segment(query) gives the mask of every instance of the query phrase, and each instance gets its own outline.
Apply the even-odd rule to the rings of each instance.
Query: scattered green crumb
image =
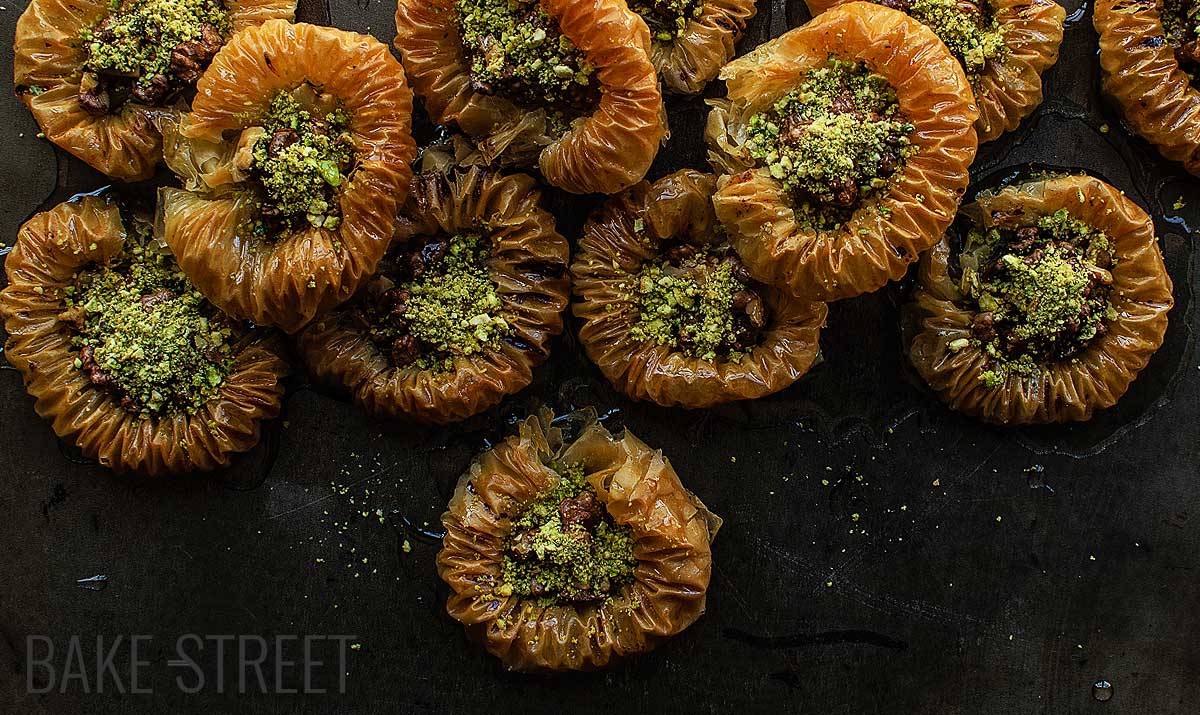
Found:
[[[963,66],[969,80],[976,82],[989,63],[1001,57],[1006,49],[1004,28],[991,13],[987,2],[970,6],[976,10],[971,13],[955,0],[914,0],[906,11],[910,16],[932,29]]]
[[[704,0],[633,0],[629,5],[629,9],[641,16],[646,23],[653,38],[660,42],[670,42],[680,38],[690,21],[700,17],[704,8]]]

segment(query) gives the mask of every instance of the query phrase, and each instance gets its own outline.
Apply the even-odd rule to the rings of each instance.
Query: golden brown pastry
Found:
[[[121,0],[115,4],[109,0],[31,0],[18,21],[14,46],[14,86],[48,139],[112,178],[132,181],[150,177],[161,157],[161,137],[155,120],[182,95],[186,95],[220,46],[236,31],[276,18],[292,20],[297,0]],[[147,31],[147,23],[157,22],[157,36]]]
[[[0,314],[9,337],[4,350],[10,363],[21,372],[38,414],[52,421],[56,434],[79,447],[84,455],[115,471],[158,475],[211,469],[228,464],[233,454],[248,450],[258,442],[261,422],[278,415],[283,391],[280,381],[287,371],[282,341],[261,330],[245,330],[208,304],[149,235],[149,222],[126,217],[114,202],[94,195],[39,213],[23,225],[5,265],[9,284],[0,294]]]
[[[853,2],[828,11],[725,66],[720,74],[727,82],[728,98],[714,102],[706,130],[710,161],[721,174],[713,200],[717,217],[728,229],[730,241],[756,279],[809,300],[829,301],[870,292],[897,278],[948,227],[968,180],[968,168],[978,148],[974,123],[978,115],[964,70],[931,30],[900,12],[867,2]]]
[[[961,213],[968,223],[961,237],[950,233],[920,260],[919,286],[905,312],[905,336],[912,365],[952,408],[990,422],[1013,424],[1088,420],[1094,410],[1114,405],[1163,341],[1172,304],[1172,287],[1148,215],[1116,188],[1090,176],[1056,176],[984,193]]]
[[[1200,42],[1195,17],[1188,17],[1195,7],[1180,0],[1098,0],[1092,18],[1098,33],[1104,92],[1115,101],[1125,120],[1135,132],[1157,147],[1166,158],[1179,162],[1192,174],[1200,175],[1200,92],[1196,88],[1200,73]]]
[[[650,650],[695,622],[703,614],[712,561],[710,543],[722,522],[683,486],[666,458],[627,432],[619,436],[610,434],[588,410],[576,435],[567,435],[548,412],[524,420],[518,433],[476,459],[460,480],[442,520],[447,531],[437,561],[440,576],[452,589],[446,610],[510,670],[593,670]]]
[[[648,24],[652,40],[651,58],[666,90],[683,94],[701,93],[707,83],[715,78],[721,67],[734,56],[736,42],[741,38],[747,23],[756,14],[756,0],[634,0],[628,6]]]
[[[477,163],[538,168],[549,183],[572,193],[614,193],[640,180],[649,168],[665,132],[661,92],[649,57],[650,39],[645,23],[619,0],[522,0],[509,4],[488,0],[400,0],[396,14],[397,35],[395,42],[414,88],[436,124],[455,124],[478,141]]]
[[[981,144],[1014,129],[1041,104],[1043,97],[1041,74],[1056,62],[1063,35],[1064,9],[1052,0],[871,0],[884,6],[903,11],[932,29],[966,70],[979,111],[976,127]],[[806,0],[811,11],[816,14],[851,0]]]
[[[411,97],[402,68],[385,45],[368,36],[312,25],[272,21],[240,33],[224,46],[198,84],[191,113],[164,125],[166,162],[184,180],[185,190],[166,188],[160,191],[158,223],[182,268],[211,301],[231,316],[296,332],[316,314],[348,299],[373,272],[394,232],[395,214],[407,191],[415,149],[410,130]]]
[[[685,169],[651,184],[643,182],[607,202],[586,223],[572,270],[575,295],[574,312],[583,322],[578,336],[589,356],[618,389],[636,399],[694,408],[767,395],[789,386],[807,372],[819,355],[818,335],[828,311],[823,303],[796,299],[754,280],[725,240],[721,226],[715,222],[710,198],[715,184],[713,176]]]
[[[357,297],[315,321],[297,337],[298,350],[311,372],[318,380],[345,389],[358,405],[374,416],[442,423],[460,420],[489,408],[532,382],[532,368],[548,358],[550,338],[560,332],[569,291],[566,273],[568,243],[555,229],[554,218],[539,206],[540,194],[533,179],[525,175],[504,176],[475,167],[450,176],[440,173],[419,173],[401,215],[393,247]]]

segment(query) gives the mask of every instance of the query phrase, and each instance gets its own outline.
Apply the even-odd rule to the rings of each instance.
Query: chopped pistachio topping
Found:
[[[1160,20],[1166,42],[1170,45],[1181,68],[1195,84],[1200,76],[1200,3],[1196,0],[1160,0]],[[1162,38],[1146,38],[1143,43],[1158,41],[1161,46]]]
[[[88,56],[82,67],[86,72],[135,78],[135,86],[147,87],[157,76],[175,80],[193,68],[188,60],[196,58],[191,43],[206,43],[205,29],[216,34],[218,41],[228,36],[231,26],[228,12],[217,2],[210,0],[111,0],[109,14],[94,25],[83,30],[81,36]],[[212,57],[204,47],[204,63]]]
[[[637,560],[634,555],[634,538],[629,526],[616,524],[586,478],[581,463],[554,467],[561,478],[552,489],[523,508],[512,521],[510,534],[505,543],[501,578],[495,590],[499,594],[538,599],[542,603],[595,601],[611,597],[624,585],[633,581]]]
[[[151,247],[130,246],[119,258],[97,270],[81,273],[66,300],[67,308],[62,318],[76,327],[74,343],[81,351],[74,365],[87,373],[93,384],[118,395],[123,407],[133,412],[148,415],[177,411],[193,413],[215,395],[232,368],[231,329],[226,321],[189,282],[170,256]]]
[[[503,303],[489,269],[490,246],[483,237],[473,234],[458,234],[451,237],[432,239],[390,259],[401,273],[398,285],[380,294],[374,305],[365,310],[370,338],[391,356],[393,363],[400,368],[412,365],[422,370],[447,371],[452,369],[454,359],[498,349],[501,341],[512,333],[512,327],[502,314]]]
[[[691,20],[701,16],[704,6],[703,0],[634,0],[629,3],[629,8],[644,19],[654,39],[663,42],[670,42],[679,38]]]
[[[467,52],[473,84],[478,91],[505,96],[516,103],[529,108],[545,108],[560,122],[582,114],[598,97],[595,69],[569,39],[562,35],[557,20],[546,13],[537,0],[456,0],[455,9],[463,46]]]
[[[914,0],[905,12],[934,31],[950,51],[962,64],[970,80],[974,82],[985,69],[988,63],[1000,57],[1006,48],[1003,28],[987,9],[987,3],[967,5],[956,0]]]
[[[989,366],[980,378],[987,387],[998,386],[1008,374],[1035,375],[1050,361],[1069,359],[1106,331],[1105,320],[1116,316],[1110,302],[1113,258],[1111,242],[1105,234],[1062,211],[1039,217],[1033,226],[974,229],[968,233],[960,262],[962,269],[960,288],[976,302],[978,309],[973,319],[971,342],[988,356]]]
[[[261,183],[265,196],[261,211],[265,220],[295,230],[311,226],[335,229],[340,225],[340,208],[336,194],[345,181],[355,158],[353,142],[347,130],[349,119],[341,109],[324,113],[306,110],[292,92],[280,91],[272,100],[263,122],[264,135],[253,145],[252,173]]]
[[[714,252],[688,250],[689,255],[677,261],[655,260],[644,263],[628,284],[628,300],[637,308],[638,316],[630,331],[630,338],[640,341],[650,341],[667,346],[693,357],[711,361],[720,357],[736,362],[754,345],[765,322],[765,308],[761,298],[738,277],[740,265],[734,255],[722,256]]]
[[[818,230],[831,230],[841,225],[860,201],[883,190],[908,156],[915,151],[909,136],[915,128],[900,113],[895,91],[882,76],[868,70],[865,65],[830,57],[826,65],[808,70],[800,86],[767,109],[750,117],[747,146],[751,156],[760,162],[795,195],[797,219]]]

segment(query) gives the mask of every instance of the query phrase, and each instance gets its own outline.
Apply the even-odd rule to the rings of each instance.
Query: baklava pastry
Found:
[[[115,471],[159,475],[211,469],[228,464],[233,454],[247,451],[259,441],[261,421],[277,416],[284,391],[280,381],[287,371],[282,341],[258,329],[247,329],[224,316],[203,298],[151,235],[148,218],[125,216],[113,200],[89,195],[38,214],[23,225],[5,265],[9,285],[0,292],[0,314],[9,337],[4,349],[9,362],[20,371],[39,415],[50,420],[58,437],[78,446],[86,456]]]
[[[156,125],[157,117],[189,91],[220,47],[238,30],[272,19],[293,19],[296,0],[31,0],[17,23],[14,51],[14,86],[48,139],[109,177],[130,181],[150,178],[161,157],[161,136]]]
[[[1018,127],[1022,119],[1031,114],[1043,100],[1041,74],[1057,61],[1059,47],[1062,41],[1065,10],[1053,0],[871,0],[883,6],[900,10],[932,29],[963,66],[972,87],[979,112],[976,129],[982,144]],[[851,0],[806,0],[811,11],[816,14]]]
[[[583,321],[578,336],[590,358],[619,390],[636,399],[649,400],[665,406],[702,407],[772,394],[792,384],[809,370],[819,354],[818,336],[828,311],[823,303],[798,299],[754,280],[726,241],[722,227],[714,221],[711,199],[715,184],[713,176],[685,169],[651,184],[643,182],[607,202],[586,223],[572,270],[575,315]]]
[[[442,520],[446,533],[437,561],[439,573],[451,590],[447,612],[465,625],[466,632],[511,670],[532,671],[594,670],[647,651],[691,625],[703,614],[712,565],[710,543],[722,522],[683,486],[667,459],[627,432],[611,435],[589,410],[552,421],[548,412],[525,419],[516,434],[477,458],[459,481]]]
[[[476,167],[451,175],[433,172],[419,174],[400,217],[393,246],[363,289],[351,301],[314,321],[297,338],[297,347],[311,374],[323,383],[345,390],[359,406],[374,416],[440,423],[460,420],[483,411],[531,383],[533,368],[548,358],[550,337],[560,333],[569,290],[567,275],[568,243],[556,230],[553,217],[539,206],[540,192],[528,175],[503,176]]]
[[[572,193],[614,193],[640,180],[649,168],[665,132],[662,98],[650,55],[650,38],[645,23],[620,0],[400,0],[396,13],[397,34],[395,42],[413,86],[436,124],[455,124],[478,142],[478,163],[539,169],[549,183]]]
[[[1200,63],[1200,22],[1194,4],[1180,0],[1097,0],[1092,18],[1099,38],[1103,90],[1117,105],[1124,119],[1135,132],[1157,147],[1165,158],[1179,162],[1192,174],[1200,175]]]
[[[1060,422],[1089,419],[1094,410],[1114,405],[1163,341],[1172,304],[1172,285],[1161,256],[1150,217],[1119,190],[1090,176],[1054,176],[982,194],[962,211],[962,231],[952,231],[921,259],[918,287],[905,311],[905,337],[911,362],[926,381],[952,408],[987,421],[1004,424]]]
[[[756,0],[635,0],[629,3],[630,9],[642,17],[650,30],[652,41],[651,57],[665,90],[683,94],[695,94],[701,92],[709,81],[716,77],[721,67],[734,56],[736,42],[741,38],[747,23],[756,14]]]
[[[729,240],[756,279],[808,300],[831,301],[873,291],[899,276],[947,229],[969,180],[968,169],[978,148],[974,124],[978,115],[964,70],[932,31],[901,12],[866,2],[853,2],[832,9],[725,66],[720,75],[727,82],[728,98],[715,101],[706,126],[710,162],[722,173],[713,199],[717,217],[729,231]]]
[[[163,235],[191,280],[213,303],[232,316],[295,333],[315,315],[348,299],[374,270],[388,246],[395,226],[395,214],[407,191],[416,150],[411,134],[411,97],[402,68],[385,45],[368,36],[312,25],[272,21],[237,34],[218,54],[200,81],[191,113],[164,125],[166,163],[183,179],[186,189],[161,189],[158,218]]]

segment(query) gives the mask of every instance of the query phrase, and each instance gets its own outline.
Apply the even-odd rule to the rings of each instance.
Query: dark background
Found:
[[[987,427],[946,410],[906,370],[896,326],[906,284],[833,305],[822,340],[825,362],[789,390],[759,402],[693,412],[633,404],[612,392],[569,337],[560,338],[532,388],[490,413],[448,430],[374,424],[347,404],[293,381],[284,417],[269,427],[263,444],[223,473],[155,481],[114,476],[73,456],[34,413],[15,370],[0,370],[0,713],[290,712],[657,711],[1184,713],[1200,708],[1200,503],[1197,473],[1200,370],[1195,353],[1194,253],[1188,227],[1200,219],[1199,185],[1128,134],[1099,99],[1095,36],[1087,9],[1072,5],[1061,60],[1046,74],[1046,103],[1020,130],[981,150],[975,174],[984,185],[1029,163],[1088,169],[1115,184],[1155,215],[1177,299],[1166,343],[1121,403],[1082,426],[1012,429]],[[438,519],[454,482],[476,452],[539,402],[560,410],[592,405],[669,455],[686,484],[727,520],[715,543],[715,566],[706,617],[655,652],[608,673],[534,677],[506,674],[441,611],[445,593],[433,567],[438,541],[420,532]],[[344,695],[237,695],[214,693],[215,663],[206,664],[210,687],[197,696],[180,694],[169,665],[176,637],[186,634],[354,634]],[[11,94],[11,51],[0,52],[0,140],[6,165],[0,176],[0,240],[10,244],[22,220],[74,193],[104,185],[103,178],[34,137],[39,129]],[[84,694],[78,681],[66,693],[26,694],[24,652],[31,633],[53,638],[58,670],[70,635],[81,634],[91,664],[96,636],[154,635],[142,681],[155,695]],[[673,99],[670,103],[673,136],[649,178],[683,166],[703,167],[701,99]],[[378,0],[336,0],[329,9],[306,4],[301,16],[392,39],[392,4]],[[805,21],[802,5],[763,1],[742,49]],[[553,197],[563,232],[573,238],[593,201]],[[0,0],[0,35],[10,39],[25,0]],[[107,575],[103,590],[81,589],[77,579]],[[128,655],[116,660],[128,688]],[[316,685],[337,688],[331,672]]]

